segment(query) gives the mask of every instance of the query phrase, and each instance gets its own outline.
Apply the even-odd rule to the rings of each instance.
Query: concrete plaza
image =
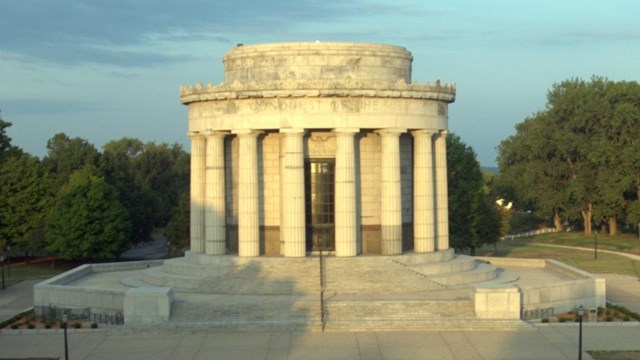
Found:
[[[80,329],[68,330],[69,359],[308,359],[544,359],[576,359],[578,354],[578,324],[566,324],[540,325],[533,330],[525,331],[378,332],[336,333],[303,332],[213,333],[172,334],[166,333],[133,333],[118,331]],[[0,336],[0,359],[15,358],[64,357],[63,333],[59,330],[28,330],[24,331],[3,331]],[[640,350],[640,326],[636,323],[615,324],[609,323],[593,324],[584,324],[583,350]],[[583,359],[592,359],[584,352]]]

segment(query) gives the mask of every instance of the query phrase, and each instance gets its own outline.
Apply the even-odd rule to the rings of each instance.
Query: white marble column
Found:
[[[357,226],[355,169],[355,147],[354,138],[359,129],[347,128],[349,129],[335,129],[334,131],[336,138],[336,155],[334,207],[335,225],[335,254],[340,257],[353,256],[357,256]]]
[[[282,203],[283,208],[282,217],[282,231],[281,235],[284,240],[284,257],[304,257],[306,254],[305,231],[305,204],[303,140],[304,133],[304,129],[282,129],[279,131],[283,134],[284,144],[284,165],[282,171],[283,184]]]
[[[224,139],[227,133],[220,132],[209,132],[206,136],[206,158],[205,162],[206,166],[206,184],[204,200],[205,202],[205,253],[209,255],[224,255],[226,252],[226,210],[225,187]]]
[[[435,145],[435,158],[436,188],[436,203],[437,213],[436,217],[437,221],[436,231],[437,245],[437,250],[445,250],[449,248],[449,235],[448,212],[448,195],[447,172],[446,136],[448,131],[443,130],[436,136]]]
[[[191,164],[190,187],[190,250],[196,253],[204,253],[205,248],[204,243],[204,199],[205,177],[205,138],[199,132],[190,132],[189,135],[191,139],[191,153],[190,158]]]
[[[411,132],[414,138],[414,169],[413,173],[414,179],[414,196],[413,200],[414,210],[413,221],[414,235],[414,251],[419,253],[435,251],[435,221],[436,215],[434,209],[435,200],[434,197],[434,187],[433,176],[434,172],[433,161],[433,140],[434,130],[419,130]]]
[[[259,216],[258,162],[257,145],[257,138],[261,132],[246,129],[233,131],[239,138],[238,193],[238,254],[242,257],[255,257],[260,255]]]
[[[399,137],[407,129],[384,129],[376,132],[381,136],[381,248],[382,255],[394,255],[402,253],[402,212],[400,166],[400,154]]]

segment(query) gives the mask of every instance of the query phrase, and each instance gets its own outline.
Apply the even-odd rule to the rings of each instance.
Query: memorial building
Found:
[[[239,44],[224,55],[224,82],[218,85],[182,86],[181,100],[188,108],[188,126],[191,145],[191,252],[206,255],[237,254],[242,257],[270,256],[303,257],[321,249],[342,257],[370,254],[395,255],[408,251],[425,253],[448,249],[448,226],[446,144],[448,105],[455,100],[455,86],[438,82],[421,84],[412,82],[412,54],[402,47],[376,44],[311,42],[307,43],[280,43],[245,46]]]
[[[449,104],[455,100],[455,85],[412,83],[412,55],[402,47],[370,44],[313,42],[237,46],[224,55],[224,83],[181,87],[181,102],[188,106],[188,126],[191,139],[191,249],[182,257],[101,264],[85,264],[34,286],[34,308],[37,314],[59,319],[63,313],[99,322],[124,323],[125,328],[200,331],[337,331],[514,329],[531,328],[521,320],[572,310],[580,304],[593,311],[606,304],[605,280],[552,260],[501,258],[477,258],[456,253],[449,247],[447,192],[446,141]],[[310,257],[316,253],[332,252],[334,257]]]

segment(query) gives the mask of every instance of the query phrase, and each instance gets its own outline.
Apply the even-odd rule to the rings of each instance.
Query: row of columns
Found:
[[[224,137],[230,133],[213,131],[204,134],[191,132],[191,251],[213,255],[222,255],[226,253],[226,222]],[[446,131],[426,130],[417,130],[412,132],[414,139],[413,200],[414,252],[427,252],[449,249],[448,221],[446,147]],[[282,129],[284,146],[281,236],[284,240],[284,257],[304,257],[306,253],[305,236],[306,232],[305,215],[303,129]],[[360,128],[334,129],[336,140],[335,196],[339,200],[335,201],[335,256],[356,256],[359,251],[357,244],[357,219],[355,137]],[[239,137],[238,202],[238,256],[251,257],[260,256],[259,231],[259,218],[257,137],[262,132],[251,130],[238,130],[231,132]],[[385,255],[402,254],[402,201],[400,170],[400,136],[407,129],[384,129],[376,132],[381,136],[381,252]]]

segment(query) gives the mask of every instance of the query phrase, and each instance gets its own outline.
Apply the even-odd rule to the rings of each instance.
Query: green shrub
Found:
[[[83,325],[79,322],[77,322],[73,324],[73,327],[76,329],[80,329],[82,326]]]
[[[17,324],[13,324],[10,326],[12,327],[10,328],[15,330],[19,328],[19,325]]]
[[[91,328],[94,329],[98,328],[98,324],[94,322],[94,323],[91,324]]]
[[[549,323],[549,319],[547,318],[542,318],[542,323]]]
[[[613,321],[613,317],[611,316],[606,316],[605,320],[608,322],[609,322]]]
[[[28,329],[34,329],[35,327],[35,325],[31,323],[28,323],[27,326]]]

